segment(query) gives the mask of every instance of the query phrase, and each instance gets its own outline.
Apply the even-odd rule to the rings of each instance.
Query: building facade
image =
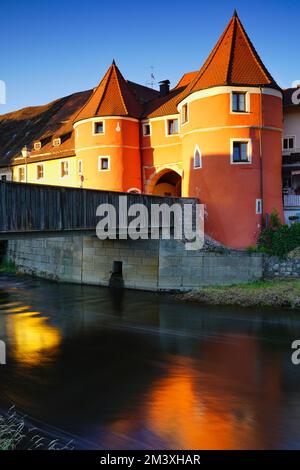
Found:
[[[284,209],[285,221],[289,224],[294,221],[300,221],[300,86],[297,88],[291,88],[284,91],[284,125],[282,141],[282,161],[283,165],[282,170]]]
[[[199,71],[184,74],[176,86],[170,89],[168,80],[161,81],[159,91],[125,80],[114,61],[97,87],[93,90],[72,95],[42,107],[30,108],[0,117],[0,177],[17,181],[151,194],[196,197],[205,205],[205,230],[212,237],[230,247],[243,248],[255,244],[263,222],[263,216],[276,210],[283,219],[282,190],[282,135],[283,117],[282,92],[258,56],[236,13],[235,13],[206,61]]]

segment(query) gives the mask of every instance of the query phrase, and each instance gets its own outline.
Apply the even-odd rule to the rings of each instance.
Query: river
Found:
[[[0,339],[7,343],[7,365],[0,365],[0,403],[2,411],[13,405],[41,427],[50,428],[73,438],[83,449],[277,449],[300,448],[300,367],[291,363],[291,344],[294,339],[300,339],[300,315],[287,310],[248,309],[206,306],[175,301],[171,296],[137,291],[112,292],[106,288],[58,284],[30,278],[1,274],[0,279]]]

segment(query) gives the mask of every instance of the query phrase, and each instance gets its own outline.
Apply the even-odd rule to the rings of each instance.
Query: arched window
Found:
[[[141,194],[141,190],[137,188],[131,188],[126,192],[130,193],[135,194]]]
[[[199,149],[198,145],[196,145],[194,153],[194,169],[197,169],[202,167],[202,164],[201,153]]]

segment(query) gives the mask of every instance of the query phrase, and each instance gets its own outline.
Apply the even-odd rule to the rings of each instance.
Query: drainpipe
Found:
[[[263,227],[264,202],[264,190],[263,171],[262,150],[262,138],[263,118],[263,113],[262,109],[263,105],[262,92],[262,87],[260,87],[260,116],[259,137],[259,149],[260,169],[260,194],[262,203],[261,224],[261,231]]]

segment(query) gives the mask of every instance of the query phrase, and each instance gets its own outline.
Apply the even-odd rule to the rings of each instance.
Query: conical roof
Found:
[[[235,10],[229,23],[212,51],[204,64],[196,76],[186,89],[184,96],[196,91],[213,87],[226,85],[233,86],[255,86],[270,87],[280,89],[275,81],[264,65],[249,38]]]
[[[74,122],[85,119],[98,116],[125,116],[137,118],[141,115],[141,106],[114,61],[113,61],[102,80],[96,88],[90,98],[77,115]]]

